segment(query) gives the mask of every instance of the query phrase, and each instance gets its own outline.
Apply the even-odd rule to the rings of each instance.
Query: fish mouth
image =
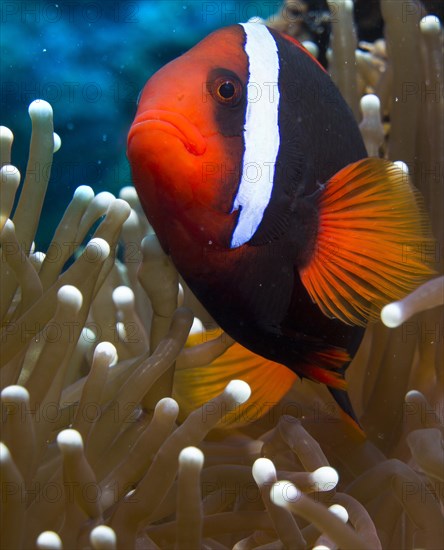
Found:
[[[136,117],[131,127],[128,137],[128,147],[134,136],[140,132],[148,129],[161,131],[171,135],[179,139],[190,153],[197,156],[202,155],[206,149],[206,142],[202,135],[196,126],[189,121],[186,117],[178,113],[162,110],[149,110],[142,113]]]

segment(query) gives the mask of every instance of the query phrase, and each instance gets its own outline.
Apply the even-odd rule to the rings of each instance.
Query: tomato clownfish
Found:
[[[343,410],[354,418],[343,375],[362,337],[362,329],[384,304],[402,297],[434,273],[417,251],[432,241],[426,216],[404,172],[390,161],[366,157],[366,150],[350,110],[322,66],[297,41],[258,23],[244,23],[218,30],[155,74],[145,85],[128,138],[128,155],[135,184],[144,209],[164,249],[169,254],[186,283],[222,328],[243,346],[273,362],[281,363],[302,377],[325,383]]]

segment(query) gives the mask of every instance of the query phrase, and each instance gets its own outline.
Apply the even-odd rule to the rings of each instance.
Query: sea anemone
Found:
[[[366,435],[340,415],[325,388],[305,380],[302,384],[286,369],[248,353],[217,329],[183,284],[146,221],[133,188],[123,188],[119,198],[81,186],[76,190],[44,255],[33,246],[53,157],[61,141],[53,132],[52,109],[44,100],[30,105],[32,133],[27,172],[17,201],[20,175],[10,162],[13,133],[2,126],[0,136],[1,184],[0,234],[2,438],[0,450],[2,549],[111,548],[245,549],[256,548],[441,548],[444,539],[443,366],[443,277],[436,277],[400,301],[384,306],[381,322],[371,324],[348,372],[349,394]],[[369,155],[399,160],[423,195],[436,236],[443,236],[443,177],[432,168],[444,166],[444,101],[435,101],[431,90],[442,90],[442,31],[438,19],[425,15],[413,1],[406,16],[402,3],[381,2],[388,40],[356,47],[349,0],[335,4],[331,61],[334,78],[359,119]],[[405,250],[406,255],[433,255],[438,273],[443,273],[442,242],[432,249]],[[285,9],[268,23],[288,32]],[[199,383],[201,372],[215,372],[211,388]]]

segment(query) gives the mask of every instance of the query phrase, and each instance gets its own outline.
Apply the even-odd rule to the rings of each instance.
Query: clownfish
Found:
[[[299,376],[326,384],[341,408],[356,421],[346,389],[345,372],[359,345],[366,323],[376,318],[382,305],[404,296],[434,273],[418,250],[432,242],[428,221],[417,193],[400,167],[383,159],[369,158],[353,115],[323,67],[299,42],[262,24],[249,22],[220,29],[153,75],[143,89],[128,137],[128,154],[134,182],[143,207],[165,252],[169,255],[188,286],[220,326],[238,343],[268,360],[286,366]]]

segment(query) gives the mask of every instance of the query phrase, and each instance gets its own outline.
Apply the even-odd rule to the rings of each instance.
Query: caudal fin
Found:
[[[361,432],[363,432],[362,428],[357,417],[355,413],[347,391],[343,389],[328,387],[328,389],[338,405],[343,412],[348,418],[348,420],[352,421],[354,426]]]

